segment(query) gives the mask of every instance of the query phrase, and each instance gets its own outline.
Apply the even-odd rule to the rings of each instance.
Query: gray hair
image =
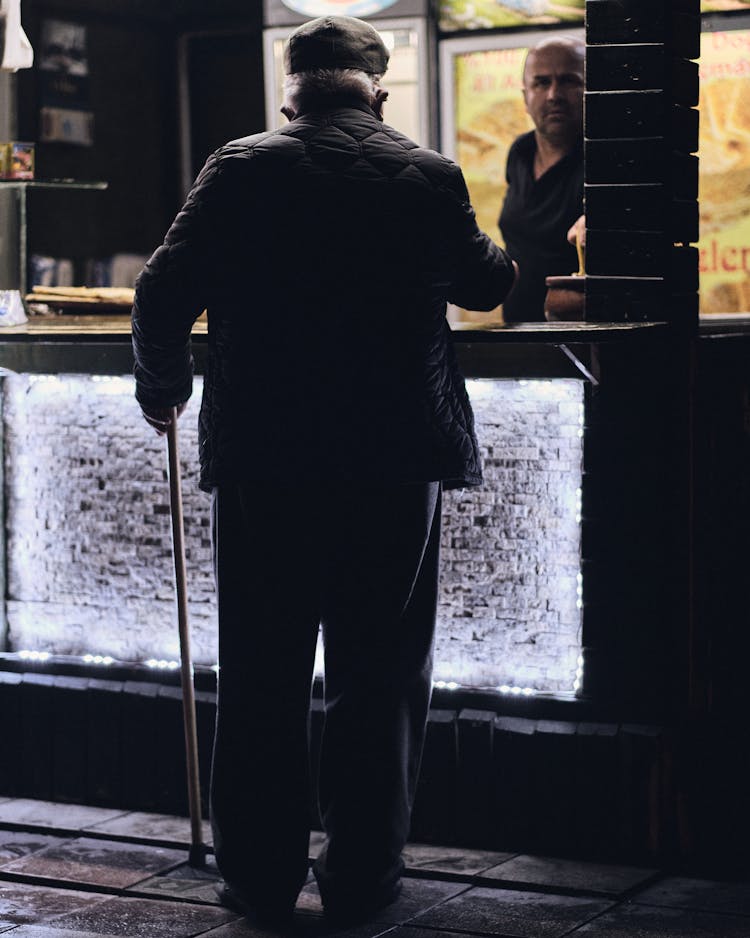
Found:
[[[370,105],[378,88],[381,75],[372,75],[362,70],[349,68],[318,68],[286,75],[284,81],[284,92],[285,102],[294,110],[298,110],[301,106],[332,96],[344,96],[357,98]]]

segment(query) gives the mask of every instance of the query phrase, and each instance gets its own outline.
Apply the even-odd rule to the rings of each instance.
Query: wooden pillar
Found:
[[[687,709],[689,698],[689,654],[692,614],[692,423],[691,410],[693,342],[698,323],[698,222],[698,117],[697,113],[700,24],[698,0],[588,0],[585,114],[585,208],[587,221],[586,278],[586,316],[588,320],[664,324],[662,329],[645,329],[629,341],[596,347],[601,383],[588,391],[582,516],[584,696],[611,705],[613,718],[662,722]]]

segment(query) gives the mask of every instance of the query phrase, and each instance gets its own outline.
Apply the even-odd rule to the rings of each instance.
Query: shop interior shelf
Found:
[[[16,192],[18,208],[18,224],[17,228],[18,236],[18,286],[23,296],[27,292],[28,265],[27,243],[28,233],[27,192],[32,189],[79,190],[106,190],[109,184],[105,181],[89,180],[80,180],[65,178],[56,179],[8,179],[0,180],[0,192],[4,189],[12,190]]]

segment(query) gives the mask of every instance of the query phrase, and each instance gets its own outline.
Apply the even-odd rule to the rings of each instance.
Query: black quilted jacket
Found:
[[[460,170],[449,160],[414,143],[382,122],[364,105],[349,103],[303,115],[279,130],[232,141],[211,155],[166,237],[139,276],[133,313],[136,397],[144,406],[168,407],[189,398],[192,385],[190,328],[203,309],[209,309],[209,359],[200,418],[201,487],[207,489],[228,480],[357,480],[377,482],[445,481],[446,487],[479,484],[481,470],[470,405],[455,360],[445,316],[446,299],[470,309],[491,310],[503,300],[514,278],[507,255],[478,230]]]

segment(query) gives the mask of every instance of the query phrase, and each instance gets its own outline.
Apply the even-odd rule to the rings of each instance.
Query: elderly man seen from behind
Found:
[[[320,808],[328,843],[314,868],[327,917],[348,922],[366,918],[397,898],[431,691],[432,646],[436,611],[441,489],[481,484],[481,466],[470,403],[456,362],[445,317],[447,300],[475,310],[491,310],[503,301],[515,280],[514,264],[477,226],[461,172],[453,162],[419,146],[382,121],[388,51],[372,25],[348,17],[321,17],[297,28],[286,45],[286,126],[230,142],[210,156],[178,217],[139,278],[133,315],[137,397],[147,421],[161,431],[191,392],[190,330],[199,313],[208,309],[209,355],[200,419],[201,487],[212,494],[219,617],[218,716],[210,798],[217,864],[225,882],[221,901],[261,923],[289,919],[307,875],[310,821],[308,724],[316,639],[321,624],[325,647],[325,722],[320,759]]]

